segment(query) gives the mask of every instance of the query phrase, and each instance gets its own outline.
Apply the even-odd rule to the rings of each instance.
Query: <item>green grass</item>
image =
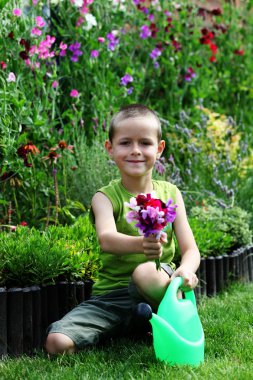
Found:
[[[145,342],[123,339],[111,342],[102,348],[94,348],[69,356],[59,356],[50,360],[43,352],[32,358],[23,356],[19,358],[0,361],[0,380],[20,380],[39,380],[43,379],[52,380],[107,379],[167,379],[186,380],[190,379],[237,380],[253,380],[253,374],[253,284],[235,284],[227,291],[216,297],[208,299],[202,299],[198,307],[205,334],[205,362],[195,369],[187,366],[177,367],[171,367],[166,364],[156,361],[152,345]]]

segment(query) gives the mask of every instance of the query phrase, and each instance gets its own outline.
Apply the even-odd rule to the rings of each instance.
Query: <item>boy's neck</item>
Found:
[[[144,194],[150,193],[153,191],[153,187],[152,178],[142,178],[136,177],[138,178],[130,178],[132,179],[122,178],[121,180],[122,184],[127,191],[132,194],[135,195],[142,193],[146,193]]]

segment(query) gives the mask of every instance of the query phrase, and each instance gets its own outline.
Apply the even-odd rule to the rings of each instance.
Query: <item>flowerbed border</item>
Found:
[[[253,245],[249,245],[238,249],[229,254],[217,256],[210,256],[205,258],[201,258],[200,266],[197,272],[197,275],[199,279],[199,284],[195,291],[197,300],[202,296],[214,296],[222,291],[234,281],[253,282]]]
[[[84,282],[61,282],[51,285],[33,286],[22,288],[0,288],[0,357],[5,357],[6,355],[15,356],[24,354],[31,355],[35,353],[43,348],[46,335],[46,330],[49,324],[61,318],[74,307],[81,302],[90,298],[93,282],[94,281],[88,280]],[[233,252],[222,256],[213,256],[202,258],[197,274],[199,279],[199,284],[195,290],[197,301],[203,296],[214,296],[225,289],[234,281],[253,282],[253,245],[249,245]]]
[[[23,354],[31,355],[37,351],[43,348],[45,340],[47,327],[53,322],[61,318],[74,307],[81,302],[90,298],[93,281],[89,280],[83,282],[61,282],[51,285],[33,286],[22,288],[0,288],[0,357],[5,357],[6,355],[15,356]]]

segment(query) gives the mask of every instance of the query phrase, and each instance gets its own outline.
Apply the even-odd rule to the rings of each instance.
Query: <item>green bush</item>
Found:
[[[197,220],[205,226],[212,222],[214,232],[220,232],[223,234],[223,238],[221,239],[220,244],[224,244],[226,242],[224,240],[226,235],[232,237],[232,243],[230,249],[234,250],[235,249],[246,245],[252,242],[252,232],[249,227],[251,215],[239,207],[224,208],[220,208],[212,206],[205,207],[193,207],[190,212],[191,220]]]
[[[80,280],[84,281],[88,279],[95,280],[100,266],[99,255],[99,248],[94,229],[89,222],[88,214],[80,218],[72,227],[60,227],[50,226],[45,232],[41,232],[33,228],[20,227],[14,232],[9,233],[5,232],[0,234],[0,284],[7,287],[16,286],[27,286],[35,284],[45,284],[54,283],[61,280],[65,280],[69,281]]]
[[[211,221],[207,221],[204,223],[200,219],[194,218],[189,218],[189,222],[191,227],[197,244],[202,257],[215,256],[223,255],[223,254],[231,252],[233,245],[233,237],[229,234],[222,231],[216,229],[215,222]]]

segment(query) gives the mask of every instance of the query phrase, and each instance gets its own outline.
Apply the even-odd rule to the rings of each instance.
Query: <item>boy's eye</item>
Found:
[[[121,140],[120,145],[127,145],[131,142],[127,141],[122,141]]]
[[[146,146],[151,145],[153,144],[149,141],[142,141],[141,144]]]

